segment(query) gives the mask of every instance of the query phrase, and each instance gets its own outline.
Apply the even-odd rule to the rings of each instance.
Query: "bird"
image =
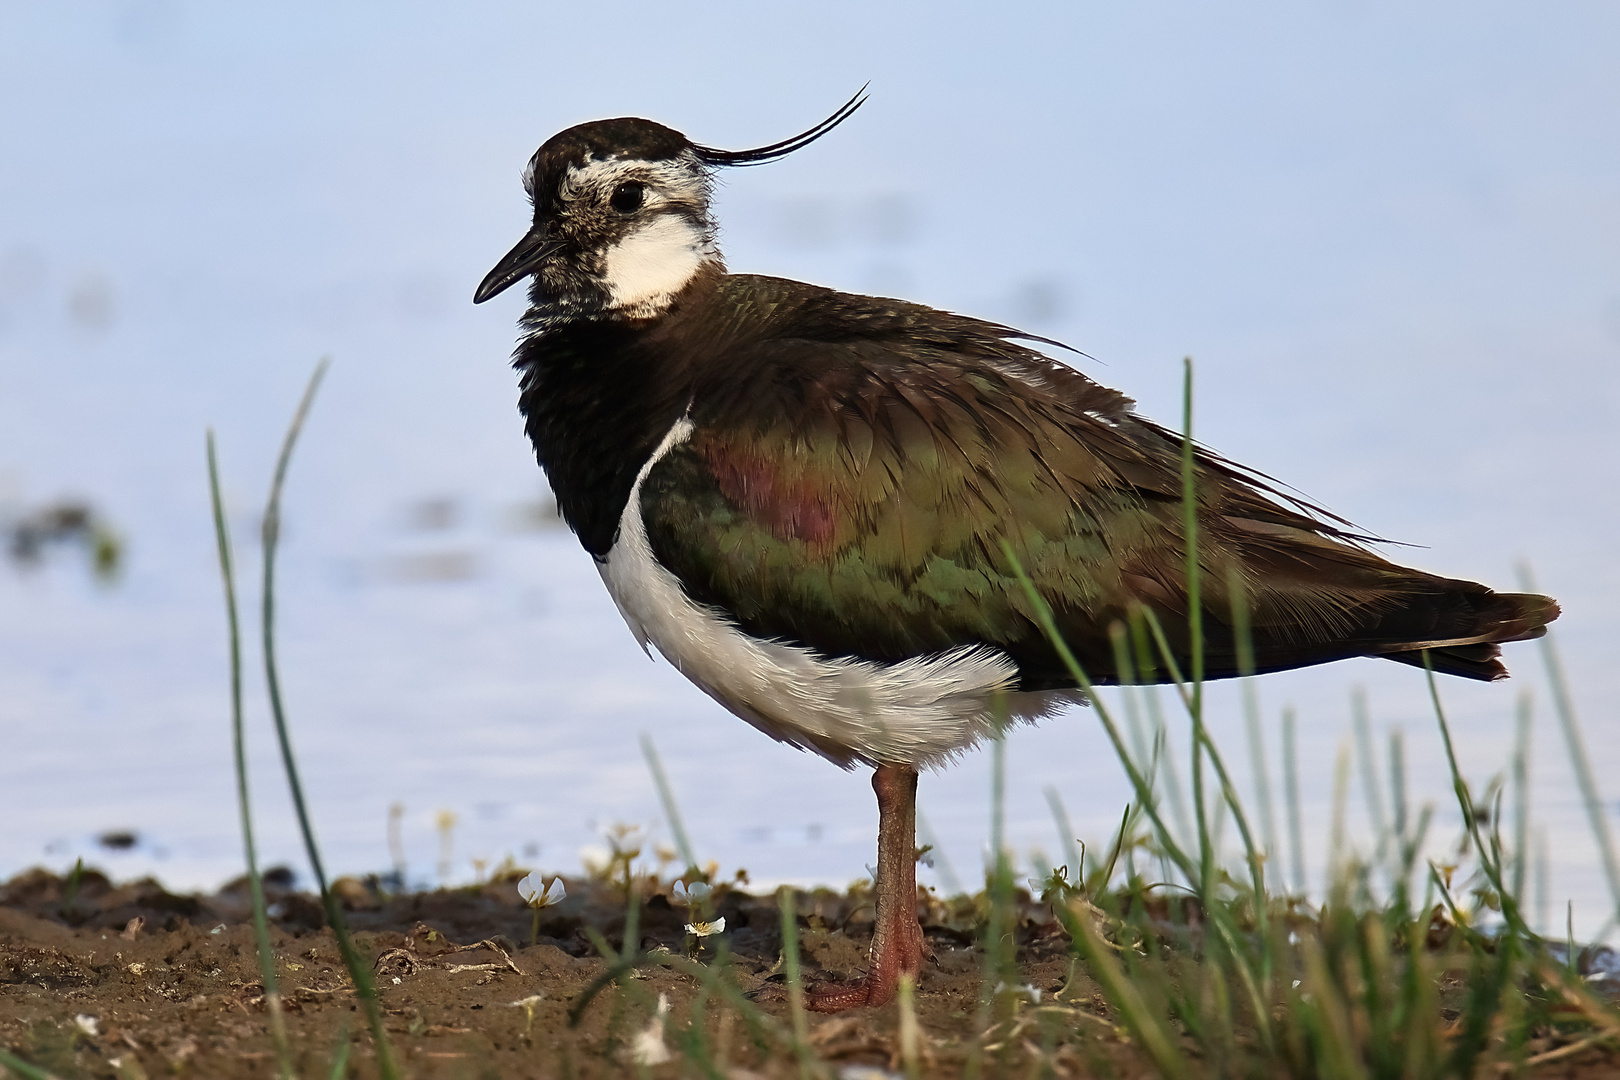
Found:
[[[708,147],[652,120],[624,116],[573,125],[540,145],[522,175],[533,210],[531,228],[476,287],[474,304],[530,280],[514,361],[524,425],[563,517],[589,555],[630,631],[725,708],[770,737],[848,768],[870,767],[879,813],[874,935],[860,980],[811,988],[806,1004],[823,1012],[885,1005],[928,954],[917,913],[915,807],[919,770],[943,765],[1017,721],[1034,721],[1086,700],[1080,684],[1041,625],[1043,605],[1091,684],[1168,681],[1166,672],[1121,663],[1114,644],[1121,626],[1152,616],[1184,669],[1191,655],[1191,597],[1197,595],[1205,678],[1271,672],[1357,657],[1380,657],[1480,681],[1506,678],[1498,644],[1540,637],[1560,610],[1551,597],[1510,593],[1397,565],[1373,551],[1373,539],[1269,479],[1136,413],[1133,400],[1035,348],[1053,343],[1009,326],[912,303],[726,269],[711,200],[721,170],[765,164],[804,149],[847,120],[866,100],[865,88],[825,121],[788,139],[740,152]],[[1194,547],[1200,587],[1192,590],[1187,548]],[[1191,452],[1190,494],[1184,502],[1184,452]]]

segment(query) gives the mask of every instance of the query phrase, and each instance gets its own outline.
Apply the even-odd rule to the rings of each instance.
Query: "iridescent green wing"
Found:
[[[824,654],[891,661],[979,642],[1002,648],[1019,663],[1026,689],[1066,685],[1069,677],[1039,630],[1005,552],[1007,546],[1031,578],[1093,681],[1117,678],[1109,628],[1141,608],[1152,609],[1185,662],[1188,611],[1179,437],[1133,415],[1128,399],[1004,338],[1005,329],[954,317],[932,336],[916,331],[917,309],[890,307],[850,329],[828,313],[778,315],[790,329],[732,347],[721,378],[700,386],[689,414],[694,433],[650,470],[640,502],[654,553],[696,600],[721,610],[752,634],[806,644]],[[1496,593],[1399,567],[1367,551],[1343,532],[1274,496],[1262,481],[1207,453],[1198,454],[1196,478],[1204,619],[1211,677],[1237,672],[1229,583],[1240,582],[1260,671],[1357,655],[1395,653],[1422,644],[1489,640]]]

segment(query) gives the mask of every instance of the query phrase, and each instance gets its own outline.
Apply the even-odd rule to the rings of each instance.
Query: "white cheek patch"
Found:
[[[659,214],[607,250],[604,262],[604,281],[610,293],[609,307],[652,314],[659,310],[690,281],[704,263],[717,258],[712,245],[697,225],[679,214]]]

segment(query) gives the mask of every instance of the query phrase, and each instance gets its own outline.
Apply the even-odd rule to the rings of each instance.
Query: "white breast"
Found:
[[[1016,693],[1017,667],[1003,652],[986,645],[965,646],[892,664],[822,656],[806,647],[748,636],[722,612],[690,601],[677,579],[652,555],[640,507],[640,491],[648,473],[663,456],[692,435],[691,422],[678,420],[639,473],[622,516],[615,544],[597,567],[620,612],[644,649],[650,644],[689,679],[731,711],[771,737],[817,753],[847,768],[858,762],[931,766],[943,764],[957,753],[994,734],[996,696],[1006,696],[1002,708],[1013,720],[1032,721],[1085,698],[1077,691]]]

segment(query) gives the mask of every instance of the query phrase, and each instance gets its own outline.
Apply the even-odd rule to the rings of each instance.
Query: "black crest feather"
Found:
[[[701,161],[710,166],[745,166],[761,164],[778,159],[806,146],[830,131],[854,113],[867,99],[867,83],[835,113],[811,129],[792,137],[763,147],[740,151],[730,151],[694,145],[693,150]]]

